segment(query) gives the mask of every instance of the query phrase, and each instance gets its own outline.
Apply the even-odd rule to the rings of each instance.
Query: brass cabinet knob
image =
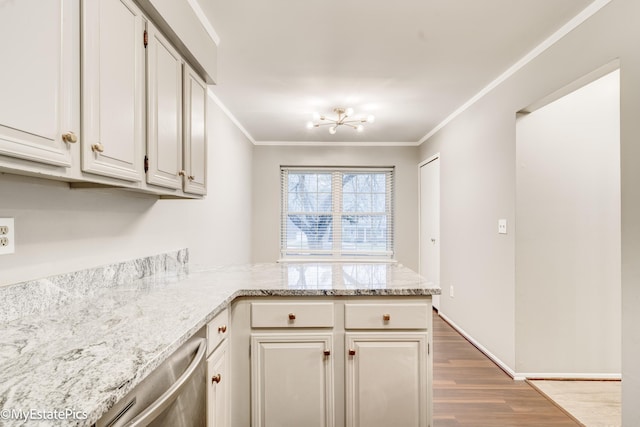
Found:
[[[219,374],[215,374],[217,375],[212,376],[212,384],[217,383],[215,384],[220,383],[221,379],[221,375]]]
[[[68,131],[70,132],[67,132],[62,135],[62,139],[64,142],[71,143],[76,143],[77,141],[77,137],[74,132]]]
[[[330,350],[326,349],[325,349],[323,353],[324,353],[324,356],[330,356],[331,352]]]
[[[383,314],[383,321],[387,322],[390,321],[391,316],[389,315],[391,314]]]
[[[186,171],[182,170],[181,169],[178,173],[179,176],[186,176]]]
[[[289,320],[294,320],[296,319],[296,315],[293,313],[289,313],[288,316]]]
[[[91,145],[91,149],[95,152],[99,152],[100,153],[104,152],[104,146],[100,143],[96,143]]]
[[[195,176],[191,175],[190,174],[187,178],[191,181],[195,180]]]
[[[354,356],[356,353],[355,349],[350,349],[349,348],[348,353],[350,356]]]
[[[227,330],[227,326],[225,325],[221,325],[223,326],[218,327],[218,333],[225,333]]]

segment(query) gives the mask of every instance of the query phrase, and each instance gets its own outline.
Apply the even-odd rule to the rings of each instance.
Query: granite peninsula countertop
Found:
[[[214,268],[186,273],[158,274],[108,288],[103,288],[81,299],[73,300],[57,308],[7,321],[0,325],[0,426],[27,425],[91,425],[118,400],[134,387],[173,352],[236,298],[246,296],[299,296],[436,295],[441,289],[429,287],[420,275],[400,265],[387,263],[273,263]],[[39,411],[40,416],[57,416],[51,411],[76,411],[75,419],[35,421],[18,420],[9,411]]]

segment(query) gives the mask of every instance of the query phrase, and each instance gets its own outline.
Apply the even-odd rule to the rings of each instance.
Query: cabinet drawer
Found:
[[[251,326],[255,328],[263,327],[280,328],[321,327],[334,327],[334,312],[333,303],[253,303],[251,306]]]
[[[388,304],[345,304],[345,329],[427,329],[428,325],[428,315],[430,315],[427,304],[419,303],[408,303]]]
[[[226,337],[229,333],[229,316],[228,309],[225,309],[213,318],[207,325],[207,354],[211,353]]]

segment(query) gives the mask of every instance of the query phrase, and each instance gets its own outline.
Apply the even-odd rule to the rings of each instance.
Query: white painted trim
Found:
[[[208,88],[207,94],[225,114],[236,126],[245,136],[251,143],[255,145],[256,143],[255,139],[251,135],[242,125],[236,118],[227,108],[217,96],[212,92],[211,88]]]
[[[537,380],[556,379],[581,380],[621,380],[622,378],[621,374],[601,373],[518,373],[517,375],[523,379]]]
[[[405,142],[393,141],[391,142],[373,141],[364,142],[356,141],[282,141],[255,141],[255,145],[274,146],[353,146],[417,146],[421,143],[415,142]]]
[[[440,311],[438,311],[438,315],[454,328],[460,334],[483,353],[504,371],[509,375],[515,380],[523,380],[527,378],[521,377],[512,369],[505,363],[493,354],[485,347],[473,338],[465,331],[457,325],[450,319]]]
[[[563,379],[578,380],[582,379],[587,380],[621,380],[621,374],[613,373],[581,373],[577,372],[565,373],[551,373],[529,372],[516,372],[494,355],[487,349],[440,311],[439,310],[438,315],[454,328],[460,334],[483,353],[498,366],[515,380],[522,381],[529,379]]]
[[[430,131],[418,141],[418,146],[426,141],[436,133],[457,117],[496,87],[512,76],[538,56],[596,13],[612,0],[596,0],[581,12],[569,21],[558,30],[514,64],[461,106],[452,113]]]
[[[442,157],[439,152],[424,160],[418,164],[418,195],[419,200],[418,207],[418,237],[422,236],[422,199],[422,183],[421,168],[426,165]],[[422,246],[419,240],[418,255],[418,272],[424,279],[421,262],[422,256]],[[441,187],[440,182],[441,174],[440,172],[438,177],[439,183],[439,195],[441,191]],[[439,282],[437,285],[441,291],[440,295],[443,293]],[[439,274],[441,271],[441,261],[438,268]],[[434,307],[438,310],[441,308],[439,303],[438,307]],[[438,257],[441,260],[441,251]],[[426,282],[429,284],[433,285],[433,282]],[[440,211],[439,219],[441,219],[441,213]],[[440,228],[437,233],[440,235]],[[439,209],[440,207],[440,200],[439,202]]]
[[[312,263],[316,264],[327,263],[333,263],[338,262],[348,264],[378,264],[382,263],[391,264],[398,264],[398,260],[394,259],[384,258],[385,259],[376,258],[370,259],[366,259],[366,257],[356,258],[339,257],[337,258],[323,258],[302,257],[298,258],[280,258],[275,262],[280,263],[294,264],[299,263]]]
[[[434,154],[434,155],[419,163],[418,167],[420,168],[425,165],[432,162],[433,161],[440,158],[440,153],[439,153]]]
[[[200,21],[205,29],[212,39],[216,45],[216,46],[220,44],[220,38],[212,25],[210,21],[204,12],[201,8],[197,0],[187,0],[188,4],[190,5],[194,12],[196,16]]]

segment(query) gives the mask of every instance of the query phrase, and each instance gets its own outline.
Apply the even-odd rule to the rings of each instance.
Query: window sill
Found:
[[[396,264],[399,262],[395,259],[383,258],[369,258],[365,259],[361,258],[349,258],[345,257],[335,258],[325,258],[303,257],[298,258],[282,258],[277,260],[276,262],[281,263],[366,263],[364,264],[379,263]]]

